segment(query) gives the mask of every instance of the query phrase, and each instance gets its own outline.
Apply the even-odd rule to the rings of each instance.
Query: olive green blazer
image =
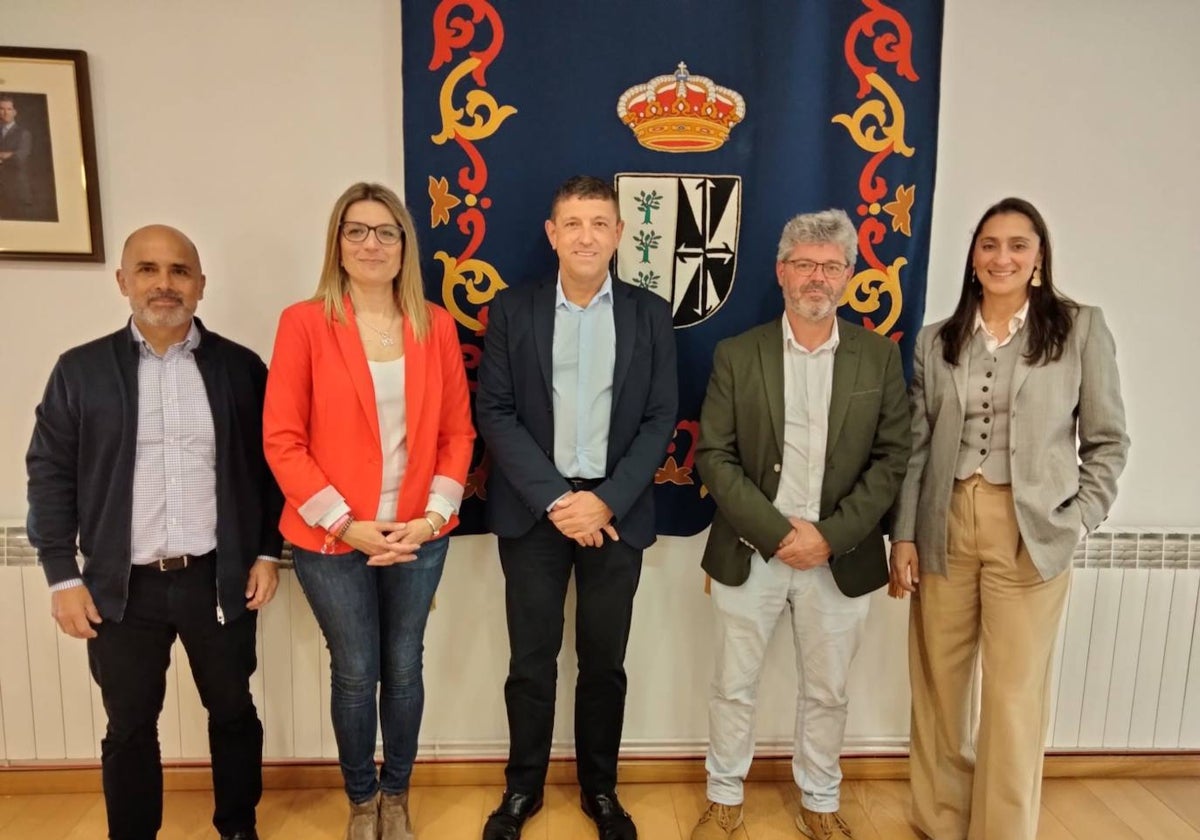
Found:
[[[817,527],[832,548],[831,571],[840,590],[850,596],[862,595],[887,583],[883,520],[899,492],[911,450],[910,413],[898,346],[887,338],[839,319],[839,344],[835,351],[825,468]],[[696,464],[717,508],[701,565],[714,579],[726,585],[739,586],[748,578],[753,552],[770,559],[792,526],[774,506],[782,465],[784,422],[783,319],[777,319],[719,343],[702,411]]]

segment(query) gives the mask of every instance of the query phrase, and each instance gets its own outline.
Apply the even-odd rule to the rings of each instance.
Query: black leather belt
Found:
[[[588,490],[592,490],[597,487],[607,479],[601,478],[581,478],[569,477],[565,479],[571,487],[572,491],[577,492]]]
[[[190,555],[186,554],[177,556],[161,558],[148,564],[136,564],[133,568],[138,569],[165,572],[179,571],[197,563],[215,558],[215,550],[199,555]]]

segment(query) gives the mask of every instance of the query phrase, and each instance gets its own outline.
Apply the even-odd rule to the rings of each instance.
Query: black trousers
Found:
[[[255,825],[255,808],[261,796],[262,729],[249,689],[249,679],[256,667],[255,631],[256,613],[248,611],[224,626],[217,622],[215,568],[212,556],[170,573],[133,567],[125,616],[120,622],[106,620],[97,627],[97,637],[88,641],[90,671],[100,688],[109,723],[102,744],[102,775],[110,838],[114,840],[153,840],[162,823],[162,772],[157,723],[163,705],[171,647],[177,635],[182,640],[199,694],[209,716],[208,726],[215,802],[213,823],[222,835],[251,830]]]
[[[565,598],[572,570],[576,581],[576,650],[579,670],[575,695],[575,739],[579,785],[586,794],[612,793],[615,789],[627,683],[624,665],[634,598],[641,572],[642,552],[621,542],[606,541],[600,548],[586,548],[563,536],[548,519],[543,519],[521,538],[499,538],[499,553],[506,581],[506,609],[511,655],[505,695],[510,733],[510,753],[506,772],[507,788],[514,792],[536,794],[544,787],[552,741],[557,673],[557,658],[562,644]]]

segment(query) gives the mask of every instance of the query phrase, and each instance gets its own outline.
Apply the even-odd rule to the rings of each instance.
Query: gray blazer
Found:
[[[1018,526],[1030,556],[1045,580],[1067,570],[1083,528],[1090,532],[1104,520],[1116,496],[1118,478],[1124,468],[1129,447],[1113,340],[1099,308],[1081,305],[1060,360],[1032,368],[1023,357],[1018,360],[1011,386],[1009,429],[1012,489]],[[938,332],[944,320],[924,327],[917,337],[911,387],[913,450],[896,508],[892,532],[894,540],[915,540],[922,574],[946,574],[947,516],[965,417],[967,370],[965,360],[953,368],[944,361]]]

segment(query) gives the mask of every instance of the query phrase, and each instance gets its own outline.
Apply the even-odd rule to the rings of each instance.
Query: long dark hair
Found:
[[[943,347],[943,358],[949,365],[957,365],[960,354],[973,335],[976,312],[982,295],[982,289],[975,277],[972,257],[980,232],[987,221],[996,215],[1016,213],[1028,219],[1039,239],[1042,256],[1041,267],[1041,286],[1028,286],[1029,309],[1025,325],[1027,331],[1025,359],[1030,365],[1041,365],[1061,358],[1067,338],[1071,330],[1078,304],[1055,291],[1052,270],[1052,249],[1047,225],[1039,211],[1029,202],[1020,198],[1008,197],[987,208],[975,227],[966,259],[960,296],[955,311],[939,331]]]

